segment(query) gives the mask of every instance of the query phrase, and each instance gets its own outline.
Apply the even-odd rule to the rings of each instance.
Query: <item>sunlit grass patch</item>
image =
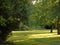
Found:
[[[12,41],[16,44],[14,45],[55,45],[56,44],[57,45],[57,43],[60,44],[59,41],[60,43],[60,35],[57,35],[57,31],[55,29],[52,34],[51,32],[50,34],[50,30],[35,30],[31,31],[15,31],[11,32],[13,33],[11,37],[7,40]]]
[[[48,34],[35,34],[29,35],[29,38],[47,38],[56,37],[60,37],[60,35],[58,35],[54,33],[50,34],[52,33]]]

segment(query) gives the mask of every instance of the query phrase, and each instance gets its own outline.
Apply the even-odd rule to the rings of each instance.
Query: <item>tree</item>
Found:
[[[0,42],[5,42],[8,36],[11,32],[13,30],[14,30],[19,26],[20,22],[24,23],[25,25],[27,20],[28,20],[27,15],[26,11],[27,12],[26,8],[27,6],[27,0],[0,0]]]
[[[58,20],[57,26],[58,24],[57,31],[58,29],[57,33],[60,34],[60,17]]]
[[[58,15],[57,27],[57,34],[60,35],[60,16]],[[59,1],[57,9],[58,7],[58,14],[60,14],[60,0]]]

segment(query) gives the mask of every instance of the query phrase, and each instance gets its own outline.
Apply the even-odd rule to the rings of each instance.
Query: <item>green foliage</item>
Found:
[[[58,12],[60,12],[59,9],[60,11],[59,6],[60,8],[59,4],[59,0],[36,0],[35,4],[31,5],[31,8],[29,14],[30,12],[29,16],[30,14],[29,19],[30,26],[34,27],[32,26],[33,24],[36,28],[36,26],[42,26],[40,27],[44,26],[43,27],[46,25],[51,25],[51,23],[54,23],[55,27],[57,24],[57,20],[59,16],[60,13]]]
[[[28,19],[27,14],[27,10],[25,9],[29,7],[27,7],[28,5],[28,0],[0,0],[0,33],[1,31],[0,36],[0,42],[6,41],[6,39],[9,34],[12,30],[14,30],[19,27],[20,22],[22,22],[25,26],[26,24]]]
[[[1,15],[0,17],[0,22],[1,26],[6,26],[5,22],[6,23],[7,22],[6,19],[4,19]]]

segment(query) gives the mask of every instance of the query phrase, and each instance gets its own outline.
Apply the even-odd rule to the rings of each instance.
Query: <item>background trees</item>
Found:
[[[20,30],[23,30],[27,28],[28,27],[31,29],[40,29],[47,28],[47,29],[51,28],[51,32],[52,32],[52,28],[55,28],[53,27],[57,28],[57,21],[59,18],[58,19],[60,12],[60,0],[29,0],[31,1],[25,0],[9,0],[11,1],[7,0],[0,0],[0,37],[1,41],[0,39],[1,42],[6,40],[5,36],[6,38],[8,34],[13,30],[17,29],[19,26]],[[6,30],[7,30],[7,31],[6,32]]]
[[[34,26],[34,24],[36,29],[36,25],[38,27],[40,28],[42,27],[45,28],[43,27],[51,28],[52,23],[53,25],[54,26],[52,27],[57,28],[56,24],[57,26],[57,20],[59,16],[59,10],[58,12],[59,8],[58,9],[59,5],[59,0],[34,0],[35,2],[35,4],[32,4],[31,8],[30,9],[29,16],[30,14],[29,19],[30,24],[29,22],[30,26],[35,27]],[[32,25],[33,23],[33,26]],[[40,26],[41,27],[39,27],[39,26]]]

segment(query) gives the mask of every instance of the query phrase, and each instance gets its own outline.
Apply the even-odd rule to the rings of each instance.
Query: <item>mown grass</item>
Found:
[[[31,31],[12,31],[13,35],[12,33],[12,36],[8,39],[9,41],[14,43],[14,45],[60,45],[60,35],[57,35],[57,31],[55,29],[52,34],[51,32],[50,34],[50,30],[35,30]]]

